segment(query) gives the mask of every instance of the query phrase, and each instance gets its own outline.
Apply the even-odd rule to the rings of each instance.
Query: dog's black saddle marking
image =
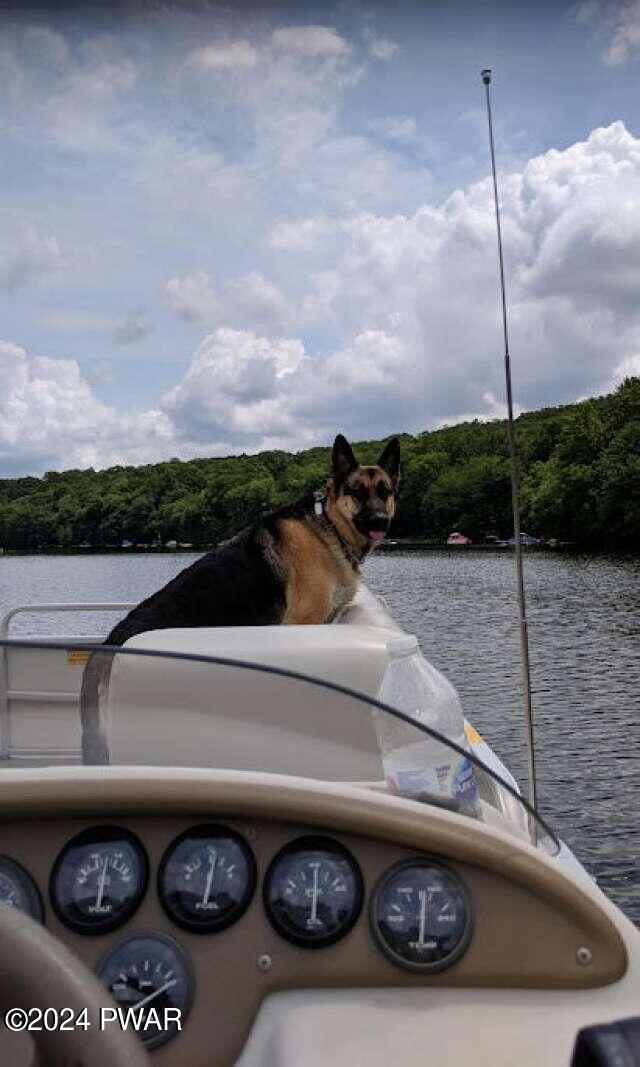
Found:
[[[180,573],[164,587],[143,601],[115,626],[106,640],[107,644],[121,645],[136,634],[157,629],[190,627],[252,625],[270,625],[279,622],[285,606],[285,584],[265,559],[264,548],[253,528],[249,528],[206,554]]]

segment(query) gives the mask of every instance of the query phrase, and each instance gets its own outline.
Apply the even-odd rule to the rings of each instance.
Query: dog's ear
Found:
[[[349,444],[343,434],[336,435],[333,447],[331,465],[333,477],[339,482],[345,479],[353,470],[357,468],[358,463]]]
[[[399,483],[400,467],[400,444],[398,438],[394,437],[387,444],[378,461],[378,465],[389,475],[395,487]]]

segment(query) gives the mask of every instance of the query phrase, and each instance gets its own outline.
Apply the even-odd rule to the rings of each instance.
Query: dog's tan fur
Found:
[[[352,598],[356,591],[358,582],[357,575],[337,547],[310,526],[291,519],[284,519],[279,525],[282,537],[280,556],[286,576],[286,607],[282,622],[286,624],[320,624],[331,620]]]

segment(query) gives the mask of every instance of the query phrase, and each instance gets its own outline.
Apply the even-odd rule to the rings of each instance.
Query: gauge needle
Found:
[[[178,980],[174,978],[165,983],[165,984],[138,1002],[133,1006],[133,1010],[137,1012],[137,1011],[145,1006],[158,996],[169,989],[176,985]]]
[[[314,867],[314,878],[312,892],[312,902],[310,920],[309,919],[310,925],[318,925],[317,914],[318,888],[319,865],[315,864]]]
[[[95,908],[96,911],[100,910],[102,906],[102,901],[106,878],[106,874],[109,858],[108,853],[105,857],[98,888],[98,894],[96,899]]]
[[[209,895],[211,890],[214,874],[217,862],[217,852],[210,853],[210,863],[208,875],[204,893],[202,901],[200,902],[202,907],[207,906],[209,899]]]
[[[427,907],[427,893],[426,889],[419,892],[419,898],[421,902],[420,919],[418,944],[421,948],[424,944],[424,936],[426,923]]]

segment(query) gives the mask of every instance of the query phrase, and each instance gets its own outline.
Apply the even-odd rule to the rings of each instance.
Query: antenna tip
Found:
[[[482,70],[481,74],[484,85],[489,85],[491,81],[492,70],[489,68]]]

